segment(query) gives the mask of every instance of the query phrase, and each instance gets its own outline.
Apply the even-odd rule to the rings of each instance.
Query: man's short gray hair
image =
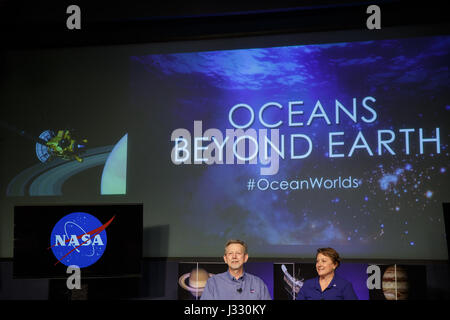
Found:
[[[244,254],[248,254],[247,248],[247,244],[244,241],[236,239],[229,239],[225,245],[225,255],[226,253],[226,249],[229,245],[234,244],[239,244],[243,246],[244,248]]]

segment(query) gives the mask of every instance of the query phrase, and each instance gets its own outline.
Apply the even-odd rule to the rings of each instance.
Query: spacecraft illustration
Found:
[[[36,144],[36,154],[39,160],[44,163],[56,157],[66,160],[75,160],[79,162],[83,162],[83,160],[80,156],[88,141],[87,139],[83,139],[79,142],[73,137],[70,130],[58,130],[56,134],[53,130],[45,130],[40,134]]]
[[[302,287],[304,282],[304,279],[300,279],[300,280],[290,274],[287,268],[284,264],[281,264],[281,269],[284,275],[283,279],[286,285],[285,286],[286,291],[290,294],[292,294],[296,296]]]
[[[12,136],[11,145],[17,141],[22,145],[27,145],[29,149],[26,153],[27,157],[25,165],[11,163],[13,176],[7,186],[6,191],[7,196],[54,196],[63,194],[63,187],[67,181],[76,175],[89,169],[98,167],[103,170],[100,175],[98,170],[93,177],[98,177],[98,189],[101,194],[126,194],[127,133],[115,144],[95,146],[88,144],[88,140],[85,136],[79,135],[77,130],[69,127],[50,128],[46,126],[36,131],[31,129],[27,130],[22,129],[13,124],[8,123],[0,118],[0,128],[7,132],[16,134],[32,143],[24,144]]]
[[[73,130],[67,129],[63,129],[55,131],[50,129],[45,129],[37,138],[35,135],[8,123],[4,121],[0,120],[0,127],[9,131],[17,134],[36,143],[35,148],[37,157],[42,163],[46,163],[56,158],[59,158],[65,160],[75,160],[80,163],[84,161],[81,155],[85,150],[88,140],[85,138],[78,140],[75,138]]]

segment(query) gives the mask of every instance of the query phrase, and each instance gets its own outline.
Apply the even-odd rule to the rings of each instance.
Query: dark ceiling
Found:
[[[0,0],[0,34],[3,46],[10,48],[61,47],[73,46],[118,44],[230,37],[296,32],[316,32],[366,28],[367,8],[370,4],[377,4],[381,9],[382,28],[402,26],[448,26],[449,16],[444,8],[445,1],[428,1],[421,5],[416,2],[396,0],[374,1],[252,1],[158,1],[63,1],[37,1],[29,2]],[[81,10],[81,30],[70,30],[66,29],[67,7],[72,4],[77,4]]]

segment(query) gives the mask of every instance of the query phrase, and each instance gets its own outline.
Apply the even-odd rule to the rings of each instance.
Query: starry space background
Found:
[[[258,257],[313,256],[317,247],[333,246],[346,258],[423,259],[447,260],[442,202],[450,202],[449,149],[450,102],[448,69],[450,36],[428,37],[232,50],[140,55],[130,56],[130,73],[131,103],[136,113],[136,132],[130,135],[130,148],[139,153],[139,157],[130,155],[129,196],[146,199],[145,208],[150,212],[143,222],[148,226],[169,226],[168,255],[176,257],[191,256],[219,256],[218,251],[229,237],[247,240],[252,255]],[[284,122],[278,129],[285,137],[287,158],[280,160],[280,169],[276,175],[260,176],[260,164],[228,165],[174,165],[170,158],[172,146],[171,133],[178,128],[185,128],[193,134],[193,121],[202,120],[202,129],[216,128],[222,131],[233,128],[228,121],[228,112],[236,104],[245,103],[251,106],[257,115],[261,106],[271,101],[281,104],[284,109],[268,108],[263,117],[269,123]],[[346,189],[250,191],[245,186],[250,178],[274,180],[302,180],[311,177],[358,179],[359,187]],[[307,134],[314,144],[311,155],[304,159],[290,159],[289,136],[296,133]],[[395,133],[395,141],[390,144],[395,156],[384,149],[379,156],[377,148],[377,130],[390,130]],[[288,127],[288,102],[303,100],[303,115],[295,115],[293,120],[306,125]],[[357,123],[342,113],[339,125],[335,120],[335,100],[351,111],[354,98],[357,105]],[[334,152],[345,154],[340,158],[329,157],[328,132],[345,132],[336,141],[343,141],[345,145],[336,147]],[[440,127],[440,153],[436,153],[436,143],[425,143],[423,153],[419,149],[419,128],[423,128],[424,138],[435,137],[436,127]],[[362,132],[374,156],[369,155],[366,149],[358,149],[349,157],[349,152],[358,132]],[[377,113],[377,119],[369,124],[360,119],[373,116],[362,105],[362,99],[370,96],[377,100],[369,104]],[[306,123],[318,100],[331,123],[327,124],[323,116]],[[405,147],[405,135],[399,129],[415,129],[409,135],[409,155]],[[256,120],[251,128],[264,129],[263,125]],[[237,121],[245,121],[245,114],[236,113]]]

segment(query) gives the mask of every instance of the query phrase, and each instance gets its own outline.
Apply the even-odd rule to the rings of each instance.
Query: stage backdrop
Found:
[[[283,42],[266,38],[163,44],[10,52],[5,55],[0,86],[0,139],[4,156],[0,160],[2,205],[1,226],[1,256],[12,256],[12,214],[14,205],[33,203],[144,203],[144,257],[221,257],[226,239],[237,238],[248,241],[251,256],[260,258],[313,257],[318,247],[333,246],[345,259],[448,259],[441,203],[449,201],[449,89],[448,59],[450,36],[433,36],[351,42],[341,34],[322,43],[306,43],[294,35],[283,37]]]

